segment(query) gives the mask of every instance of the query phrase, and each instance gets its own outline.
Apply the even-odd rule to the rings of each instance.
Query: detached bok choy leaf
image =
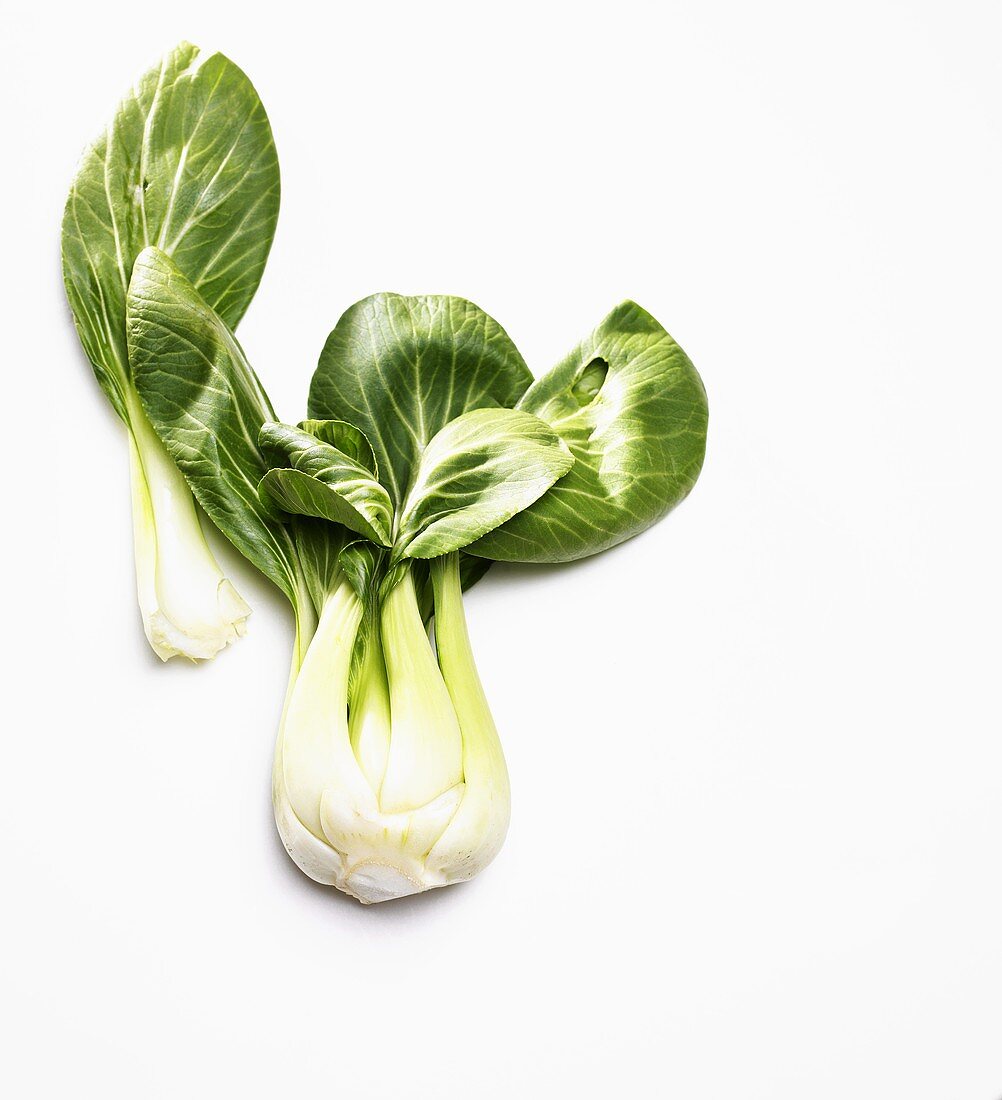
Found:
[[[309,586],[322,588],[342,546],[326,547],[323,539],[297,538],[297,528],[258,494],[258,484],[270,467],[257,441],[262,425],[276,419],[269,399],[232,332],[165,253],[152,246],[141,253],[135,264],[127,302],[128,346],[135,384],[150,419],[204,511],[237,549],[287,596],[297,613],[297,630],[305,649],[315,625]]]
[[[279,203],[278,163],[268,119],[253,86],[240,69],[220,54],[205,55],[183,42],[137,82],[104,131],[83,156],[66,205],[62,229],[62,259],[65,286],[79,337],[103,390],[129,430],[137,579],[145,632],[159,657],[208,658],[243,632],[249,609],[223,574],[207,546],[189,490],[150,425],[136,393],[126,339],[126,295],[136,258],[145,247],[155,245],[171,257],[230,329],[241,319],[259,283],[274,233]]]

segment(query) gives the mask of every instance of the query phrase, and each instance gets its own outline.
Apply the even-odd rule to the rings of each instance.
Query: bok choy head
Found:
[[[62,258],[65,287],[80,339],[100,384],[129,432],[136,564],[139,599],[148,641],[163,660],[175,655],[207,659],[243,632],[249,609],[220,570],[205,541],[189,489],[152,428],[136,392],[126,336],[126,295],[136,258],[146,246],[157,245],[199,289],[203,298],[232,329],[240,320],[258,286],[274,234],[279,202],[278,164],[269,123],[256,92],[242,71],[220,54],[205,55],[183,42],[140,78],[99,137],[84,153],[66,205],[62,229]]]
[[[457,297],[377,295],[349,308],[328,339],[311,387],[308,421],[280,423],[227,325],[163,253],[151,248],[137,262],[129,293],[129,348],[143,407],[204,508],[232,542],[288,595],[297,615],[297,644],[275,757],[273,796],[277,824],[290,855],[307,874],[370,903],[470,878],[490,861],[502,845],[509,817],[509,784],[503,753],[472,655],[461,593],[497,557],[561,560],[603,548],[647,526],[689,490],[702,456],[706,398],[694,370],[661,327],[635,306],[606,324],[617,335],[594,354],[597,336],[584,345],[586,358],[552,384],[552,401],[531,399],[536,385],[505,331],[478,308]],[[591,467],[585,480],[566,497],[555,496],[584,462]],[[668,421],[663,421],[665,394],[674,395]],[[536,510],[527,532],[514,526]],[[637,450],[637,432],[653,437]]]

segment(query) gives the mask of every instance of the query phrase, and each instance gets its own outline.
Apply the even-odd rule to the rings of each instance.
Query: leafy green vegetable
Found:
[[[202,505],[235,546],[288,594],[297,615],[297,643],[275,759],[273,797],[277,824],[290,855],[308,875],[371,903],[472,877],[497,854],[508,826],[510,795],[504,757],[475,666],[462,605],[462,592],[490,563],[460,551],[532,560],[561,560],[588,554],[636,534],[683,497],[700,471],[707,407],[701,383],[687,358],[654,319],[632,304],[621,305],[563,364],[529,388],[523,361],[495,322],[462,299],[376,296],[351,307],[329,338],[312,384],[309,419],[294,427],[277,421],[273,408],[227,325],[164,253],[151,247],[136,262],[128,302],[129,350],[143,407]]]
[[[65,208],[62,230],[63,278],[78,334],[102,388],[130,431],[137,571],[145,628],[152,646],[165,661],[169,656],[209,657],[242,631],[249,610],[220,571],[206,545],[190,495],[147,422],[135,392],[126,339],[126,296],[137,255],[151,244],[168,254],[231,328],[240,320],[257,288],[272,241],[279,207],[278,165],[269,123],[254,89],[242,71],[220,54],[205,55],[184,42],[141,78],[82,159]]]
[[[707,402],[702,382],[688,357],[655,319],[635,303],[625,302],[612,311],[578,347],[523,395],[517,407],[534,414],[557,430],[575,458],[574,468],[533,505],[467,548],[470,553],[498,560],[533,562],[567,561],[600,552],[645,530],[681,501],[692,488],[703,464],[707,426]]]
[[[231,541],[289,596],[297,616],[297,644],[275,763],[274,798],[277,823],[289,852],[307,874],[371,902],[471,877],[494,856],[503,841],[509,814],[508,778],[498,737],[473,663],[461,603],[463,568],[456,548],[533,502],[574,462],[558,435],[534,415],[490,405],[499,394],[513,401],[523,386],[521,359],[493,354],[493,364],[510,377],[485,379],[483,340],[470,338],[468,319],[507,349],[499,328],[472,306],[449,299],[417,299],[431,332],[413,327],[410,337],[423,353],[359,367],[352,384],[369,392],[375,370],[417,419],[414,424],[352,427],[333,408],[296,428],[276,422],[270,403],[227,326],[163,252],[151,247],[136,262],[128,303],[129,347],[144,407],[200,502]],[[393,471],[393,440],[413,444],[413,469]],[[384,548],[394,542],[394,555],[437,555],[429,573],[424,561],[394,560]],[[442,322],[449,314],[465,317],[448,344]],[[428,612],[435,614],[436,645],[427,636]],[[411,392],[425,395],[422,402],[403,400]],[[483,568],[470,561],[467,580]],[[352,542],[345,529],[365,537]]]

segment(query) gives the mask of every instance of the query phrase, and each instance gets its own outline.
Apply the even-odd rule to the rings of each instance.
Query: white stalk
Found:
[[[472,660],[462,610],[457,561],[436,582],[436,600],[441,587],[444,616],[437,630],[444,646],[441,670],[421,621],[410,572],[384,599],[374,642],[370,639],[350,716],[348,697],[352,652],[363,613],[362,603],[346,581],[333,591],[324,606],[316,632],[290,691],[277,744],[273,790],[276,821],[287,850],[303,871],[317,881],[334,886],[369,904],[469,879],[491,860],[502,844],[508,821],[508,779],[500,746]]]
[[[207,544],[189,488],[154,431],[135,394],[128,395],[134,538],[138,595],[146,636],[155,652],[164,662],[174,656],[207,660],[246,632],[246,620],[251,611],[221,570]]]

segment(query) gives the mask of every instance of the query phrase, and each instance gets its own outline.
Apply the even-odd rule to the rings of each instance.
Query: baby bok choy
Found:
[[[62,256],[65,287],[81,343],[111,404],[129,431],[135,553],[139,600],[147,638],[159,657],[209,658],[242,633],[250,610],[222,573],[206,543],[190,491],[149,422],[136,391],[126,336],[126,297],[135,259],[146,246],[155,245],[170,256],[231,329],[241,319],[257,288],[273,238],[279,205],[279,169],[269,123],[255,90],[241,70],[220,54],[205,55],[183,42],[138,81],[102,133],[83,156],[65,208],[62,230]]]
[[[328,339],[311,387],[307,421],[281,424],[226,323],[162,252],[149,248],[136,263],[128,300],[129,347],[138,392],[151,421],[205,509],[231,541],[287,594],[296,613],[296,645],[274,763],[273,799],[277,825],[290,855],[309,876],[371,903],[470,878],[490,861],[502,845],[509,818],[509,783],[504,757],[471,651],[461,594],[495,559],[560,561],[597,551],[644,529],[687,493],[699,471],[705,438],[706,402],[698,374],[664,330],[638,306],[620,306],[558,369],[536,383],[503,328],[475,306],[457,297],[376,295],[348,309]]]

